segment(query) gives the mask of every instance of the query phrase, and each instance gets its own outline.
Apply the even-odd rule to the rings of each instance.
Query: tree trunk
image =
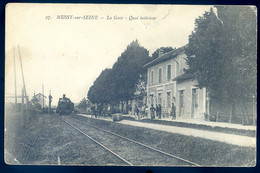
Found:
[[[246,101],[242,101],[243,109],[244,107],[245,117],[245,122],[247,126],[249,123],[249,118],[250,120],[249,115],[249,114],[247,110],[247,108],[245,102]]]
[[[126,105],[126,113],[127,115],[129,111],[128,108],[129,110],[128,105],[128,100],[127,98]]]
[[[114,112],[114,104],[112,103],[110,103],[110,106],[111,116]]]
[[[121,113],[125,112],[124,111],[123,107],[124,109],[124,101],[122,101],[121,104]]]
[[[245,124],[245,116],[242,103],[240,103],[240,106],[242,114],[243,118],[242,116],[243,120],[242,118],[242,124]]]
[[[231,107],[229,120],[229,123],[231,123],[232,117],[232,105]]]
[[[233,122],[232,121],[233,115],[234,117],[235,105],[233,101],[231,103],[231,108],[230,112],[229,123]]]

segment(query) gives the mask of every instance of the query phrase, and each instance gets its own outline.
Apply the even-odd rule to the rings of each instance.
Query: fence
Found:
[[[232,108],[231,108],[230,104],[219,103],[217,102],[212,101],[211,104],[211,111],[209,119],[212,121],[223,122],[230,122],[231,120],[231,123],[242,124],[249,125],[256,124],[256,103],[252,98],[251,100],[246,102],[242,104],[235,104],[232,116],[231,115]]]

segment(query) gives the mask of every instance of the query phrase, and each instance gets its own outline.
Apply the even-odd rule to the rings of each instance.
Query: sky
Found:
[[[51,91],[53,98],[52,105],[57,105],[59,98],[64,94],[76,103],[86,97],[89,89],[95,80],[105,68],[111,68],[121,54],[131,42],[137,39],[141,46],[145,47],[151,55],[158,47],[174,47],[178,48],[187,44],[189,36],[194,29],[194,25],[195,19],[210,10],[211,6],[168,5],[124,5],[92,4],[12,4],[8,4],[6,8],[6,40],[5,73],[5,87],[6,101],[11,102],[15,101],[7,96],[14,96],[15,91],[14,82],[14,69],[16,71],[17,95],[21,95],[22,89],[22,79],[19,55],[19,49],[21,57],[27,94],[31,99],[33,94],[42,92],[42,85],[44,88],[44,93],[47,97]],[[61,15],[65,15],[62,19],[58,19]],[[141,17],[149,18],[144,20]],[[16,66],[13,65],[15,60]]]

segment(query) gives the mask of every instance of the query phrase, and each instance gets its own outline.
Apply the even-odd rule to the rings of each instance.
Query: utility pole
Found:
[[[27,95],[25,84],[24,76],[22,63],[20,51],[19,45],[18,44],[18,49],[20,61],[21,69],[23,81],[23,85],[24,89],[25,98],[28,98],[26,97]],[[28,100],[26,99],[27,104],[28,102]]]
[[[15,49],[13,46],[13,50],[14,62],[14,77],[15,91],[15,110],[17,110],[17,93],[16,80],[16,68],[15,55]]]
[[[24,102],[24,88],[22,88],[22,99],[21,106],[21,110],[23,110]]]
[[[21,98],[21,110],[19,111],[21,111],[22,125],[24,126],[26,123],[26,117],[25,116],[27,115],[24,115],[25,111],[24,98],[24,89],[22,86],[22,91],[21,95],[22,93]]]
[[[26,113],[25,117],[26,115],[26,120],[30,119],[29,118],[29,101],[27,96],[25,83],[23,69],[22,63],[20,49],[18,44],[18,50],[20,62],[22,75],[23,83],[23,92],[26,102]],[[26,122],[27,124],[27,121]]]

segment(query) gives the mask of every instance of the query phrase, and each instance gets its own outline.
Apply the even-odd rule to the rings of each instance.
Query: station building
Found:
[[[41,93],[39,93],[35,95],[35,92],[33,98],[33,99],[37,101],[41,106],[41,108],[48,107],[48,105],[46,103],[47,97]]]
[[[147,69],[147,103],[150,117],[150,109],[152,104],[155,107],[160,104],[162,108],[162,116],[167,118],[170,114],[173,101],[176,108],[176,119],[188,118],[197,119],[204,119],[204,113],[209,113],[209,102],[207,98],[206,88],[199,89],[196,85],[197,83],[194,79],[192,75],[184,73],[184,69],[188,67],[185,58],[187,57],[184,51],[185,46],[163,54],[163,51],[159,51],[159,57],[143,66]]]

